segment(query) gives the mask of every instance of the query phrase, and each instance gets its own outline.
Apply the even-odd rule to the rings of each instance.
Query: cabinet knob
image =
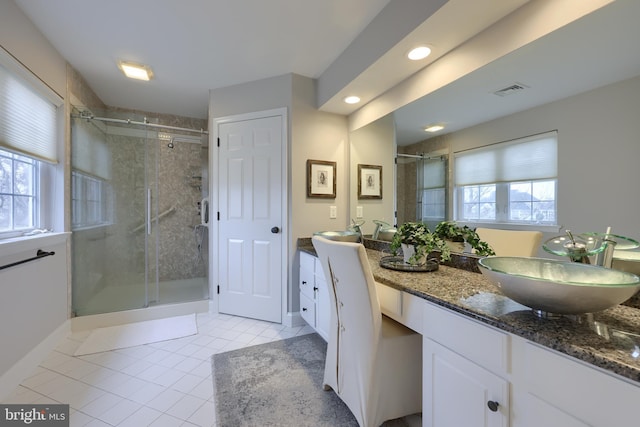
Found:
[[[315,291],[316,291],[320,288],[314,286],[313,289]]]
[[[307,308],[303,307],[302,310],[303,311],[307,311]]]
[[[487,404],[488,408],[493,412],[497,412],[499,407],[499,403],[494,401],[488,401]]]
[[[308,283],[306,281],[302,281],[302,284],[305,285]]]

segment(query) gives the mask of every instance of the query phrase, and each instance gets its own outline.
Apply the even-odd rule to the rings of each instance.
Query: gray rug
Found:
[[[324,391],[322,387],[326,349],[326,342],[315,333],[214,355],[212,359],[212,368],[217,427],[260,426],[297,426],[320,427],[359,426],[347,407],[333,391]],[[386,422],[383,427],[401,427],[421,424],[421,417],[414,416]]]

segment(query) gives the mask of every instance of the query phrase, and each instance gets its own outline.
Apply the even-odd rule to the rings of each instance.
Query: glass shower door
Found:
[[[73,256],[72,264],[73,274],[72,296],[75,315],[95,314],[146,307],[146,271],[147,219],[146,202],[147,198],[146,181],[146,136],[144,132],[116,132],[96,121],[89,121],[73,116],[72,121],[72,207],[71,212]]]
[[[90,118],[75,110],[72,119],[72,269],[72,288],[73,310],[77,316],[142,308],[155,305],[208,299],[206,224],[202,225],[200,205],[208,193],[205,186],[208,163],[207,139],[187,128],[182,134],[158,126],[154,128],[146,119]]]

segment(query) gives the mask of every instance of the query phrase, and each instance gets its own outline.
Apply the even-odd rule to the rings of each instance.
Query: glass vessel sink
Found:
[[[571,236],[559,236],[549,239],[543,243],[543,249],[549,253],[560,256],[566,256],[575,261],[579,261],[581,258],[598,254],[604,251],[608,242],[615,242],[615,246],[616,250],[631,250],[639,247],[640,243],[635,240],[630,238],[609,233],[583,233],[576,236],[572,240]]]
[[[493,257],[480,258],[479,266],[482,273],[506,296],[536,311],[557,314],[581,314],[601,311],[619,304],[633,296],[640,288],[640,278],[634,274],[586,264],[538,258],[516,257]]]
[[[360,238],[360,234],[354,231],[320,231],[313,234],[319,236],[325,238],[329,240],[337,241],[350,242],[359,242]]]

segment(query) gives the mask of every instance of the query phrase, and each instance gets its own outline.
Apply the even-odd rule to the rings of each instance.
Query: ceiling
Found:
[[[210,90],[289,73],[294,73],[317,79],[319,98],[318,109],[348,115],[416,73],[437,61],[529,1],[552,4],[550,0],[324,0],[186,0],[112,0],[106,1],[52,0],[14,0],[60,53],[82,76],[107,105],[138,110],[206,119]],[[640,74],[640,55],[629,54],[638,50],[635,44],[640,38],[640,26],[634,22],[640,14],[640,0],[618,0],[465,76],[395,111],[398,145],[408,145],[430,137],[422,130],[428,123],[446,123],[446,133]],[[153,68],[155,77],[150,83],[126,79],[116,65],[119,59],[146,64]],[[433,49],[432,55],[420,63],[403,59],[409,48],[418,43],[428,43]],[[498,97],[491,92],[517,82],[530,87],[509,97]],[[354,93],[361,95],[363,103],[350,107],[342,102],[343,96]]]
[[[239,0],[235,1],[221,0],[111,0],[107,1],[49,0],[13,0],[69,63],[81,74],[96,93],[107,105],[138,110],[200,118],[207,118],[209,90],[291,73],[318,79],[320,85],[331,87],[328,94],[319,109],[346,115],[357,109],[342,102],[344,94],[357,92],[365,102],[372,99],[529,0]],[[155,76],[149,83],[126,79],[116,66],[119,59],[151,66]],[[411,62],[404,58],[411,44],[425,41],[434,47],[434,53],[427,61]],[[336,70],[348,70],[340,75]]]

